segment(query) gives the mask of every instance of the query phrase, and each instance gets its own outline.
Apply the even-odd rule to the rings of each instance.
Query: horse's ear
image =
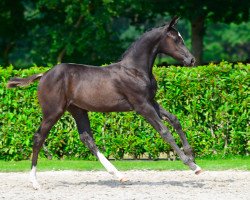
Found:
[[[168,31],[169,30],[176,25],[179,19],[179,17],[178,16],[174,16],[170,22],[168,26],[167,24],[166,31]]]

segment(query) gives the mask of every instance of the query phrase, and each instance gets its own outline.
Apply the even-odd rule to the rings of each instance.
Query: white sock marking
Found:
[[[196,169],[194,171],[195,173],[201,170],[201,168],[197,165],[196,164]]]
[[[98,159],[99,159],[102,164],[110,174],[114,175],[120,180],[122,180],[124,177],[108,160],[103,154],[98,151],[97,154]]]
[[[38,189],[40,189],[40,186],[37,180],[36,175],[36,168],[37,167],[33,166],[30,173],[30,180],[33,186],[33,188],[37,190]]]

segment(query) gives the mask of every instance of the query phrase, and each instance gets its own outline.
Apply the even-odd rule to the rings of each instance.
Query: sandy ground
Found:
[[[130,181],[123,184],[119,183],[116,179],[106,172],[102,171],[87,172],[81,171],[50,171],[48,172],[38,172],[37,176],[42,188],[39,190],[34,190],[29,182],[29,173],[0,173],[0,199],[12,200],[17,199],[43,199],[50,200],[59,199],[57,200],[65,199],[78,200],[78,199],[125,200],[139,199],[146,200],[150,199],[154,200],[177,199],[190,199],[194,200],[198,199],[221,200],[234,200],[238,199],[243,200],[250,199],[250,171],[207,171],[197,176],[191,171],[129,171],[123,172]]]

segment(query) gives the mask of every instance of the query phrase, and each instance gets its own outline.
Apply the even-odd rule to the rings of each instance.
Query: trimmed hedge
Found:
[[[223,62],[218,65],[212,64],[195,68],[182,68],[173,66],[169,68],[154,68],[154,73],[158,83],[157,101],[168,110],[177,116],[181,123],[191,145],[195,149],[196,155],[200,157],[217,155],[248,155],[250,150],[250,130],[249,126],[250,106],[250,93],[249,89],[250,79],[250,64],[244,65],[239,63],[235,65]],[[48,68],[39,67],[23,70],[15,70],[11,67],[5,69],[0,67],[0,159],[5,160],[16,160],[29,159],[32,152],[32,140],[34,132],[38,129],[41,119],[41,113],[36,94],[37,83],[26,88],[6,89],[6,83],[10,77],[17,76],[25,77],[30,75],[48,70]],[[139,158],[145,156],[153,159],[157,159],[161,153],[171,154],[171,149],[169,145],[163,142],[159,135],[143,118],[132,112],[127,113],[89,113],[91,124],[97,144],[107,157],[113,157],[117,159],[123,158],[127,156],[135,158]],[[74,122],[67,112],[58,123],[53,128],[40,154],[41,157],[72,158],[94,159],[89,151],[80,141]],[[180,141],[176,133],[174,136],[180,146]]]

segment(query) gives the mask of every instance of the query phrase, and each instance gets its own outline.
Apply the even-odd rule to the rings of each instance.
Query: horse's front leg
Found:
[[[180,138],[182,143],[184,152],[190,159],[194,161],[195,159],[195,158],[192,147],[189,144],[187,140],[186,135],[183,130],[181,125],[177,117],[171,113],[167,111],[160,105],[156,102],[154,102],[154,106],[157,112],[162,119],[166,121],[172,126],[173,126]]]
[[[153,105],[149,102],[143,102],[145,103],[141,103],[134,106],[136,111],[146,119],[160,134],[163,139],[171,145],[171,146],[176,152],[184,164],[188,165],[190,169],[194,171],[197,175],[198,174],[201,172],[201,168],[197,165],[195,164],[193,160],[188,157],[178,146],[175,141],[172,135],[168,129],[162,122],[160,116],[159,118],[159,114]]]

